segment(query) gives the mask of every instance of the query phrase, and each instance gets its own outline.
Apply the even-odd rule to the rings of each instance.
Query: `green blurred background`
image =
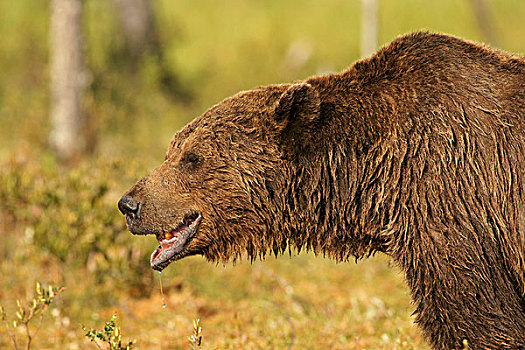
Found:
[[[15,300],[31,300],[35,281],[66,287],[44,319],[41,333],[34,339],[33,348],[96,348],[85,339],[79,324],[96,327],[118,311],[124,334],[136,339],[139,348],[188,349],[187,335],[192,334],[191,320],[200,317],[204,330],[204,348],[335,348],[426,348],[419,332],[412,324],[410,300],[401,275],[381,256],[357,264],[338,264],[306,254],[233,267],[214,266],[197,257],[174,263],[163,275],[169,306],[162,310],[156,277],[149,268],[148,256],[157,243],[144,237],[131,237],[115,205],[121,193],[162,161],[170,139],[179,128],[220,100],[239,91],[266,84],[288,82],[319,74],[344,70],[360,57],[361,2],[356,0],[293,1],[273,0],[188,1],[151,0],[155,38],[150,48],[131,60],[114,1],[84,0],[82,20],[85,85],[81,106],[87,121],[84,132],[89,147],[72,162],[61,162],[48,145],[51,107],[49,59],[50,0],[0,0],[0,292],[0,302],[14,319]],[[474,9],[479,0],[379,0],[378,45],[386,44],[399,35],[421,29],[452,34],[471,40],[487,43],[514,54],[525,53],[525,0],[483,0],[487,16],[481,19]],[[4,326],[0,325],[0,348],[11,347],[11,340]],[[15,332],[22,342],[24,334]]]

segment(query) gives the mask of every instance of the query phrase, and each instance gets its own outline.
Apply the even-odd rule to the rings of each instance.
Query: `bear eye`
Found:
[[[196,154],[192,152],[186,152],[183,156],[182,161],[189,164],[195,164],[199,162],[200,161],[200,157]]]

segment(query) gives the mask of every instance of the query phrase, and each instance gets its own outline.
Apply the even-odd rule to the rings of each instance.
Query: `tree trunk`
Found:
[[[121,59],[120,63],[124,68],[133,73],[137,71],[140,65],[140,61],[143,56],[147,55],[155,59],[160,69],[159,76],[159,82],[162,90],[170,96],[179,100],[188,101],[191,99],[191,93],[184,87],[180,83],[176,75],[170,70],[164,54],[155,22],[154,13],[151,0],[113,0],[115,4],[120,20],[121,27],[124,38],[125,44],[123,55],[117,55]]]
[[[377,19],[378,15],[378,0],[361,0],[362,11],[361,26],[361,57],[366,57],[375,52],[377,47],[378,27],[378,23]]]
[[[50,56],[51,94],[51,125],[50,144],[60,158],[66,160],[72,160],[84,151],[85,143],[82,133],[83,119],[81,105],[81,101],[83,86],[82,75],[83,71],[82,66],[81,23],[82,4],[81,0],[51,0]]]
[[[471,0],[470,2],[474,12],[475,17],[482,35],[485,42],[494,46],[498,46],[499,42],[497,34],[494,29],[492,20],[489,9],[485,0]]]
[[[154,22],[152,8],[149,0],[114,0],[117,7],[126,44],[126,48],[132,59],[134,61],[151,47],[156,45]]]

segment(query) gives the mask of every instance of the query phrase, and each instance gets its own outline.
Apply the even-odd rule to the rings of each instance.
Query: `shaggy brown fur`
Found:
[[[191,254],[203,254],[207,259],[227,261],[246,253],[250,258],[263,257],[270,251],[278,254],[292,248],[310,250],[341,261],[368,256],[378,251],[389,255],[404,272],[416,308],[417,322],[435,349],[461,348],[465,338],[473,349],[524,349],[525,342],[525,60],[449,36],[421,32],[401,37],[343,73],[317,77],[293,84],[262,87],[240,93],[216,105],[176,134],[169,148],[165,162],[127,192],[119,204],[127,219],[131,232],[138,234],[156,234],[161,241],[165,232],[175,232],[181,221],[194,222],[199,214],[202,218],[197,230],[181,240],[182,248],[170,260],[153,266],[161,270],[171,261]]]

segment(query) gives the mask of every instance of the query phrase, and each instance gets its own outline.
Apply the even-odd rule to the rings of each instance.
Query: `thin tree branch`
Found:
[[[12,340],[14,345],[14,349],[17,350],[18,350],[17,341],[16,343],[16,338],[13,333],[12,333],[10,328],[9,325],[8,321],[5,318],[4,321],[6,325],[8,333]]]
[[[24,323],[24,326],[26,330],[26,334],[28,338],[27,346],[27,350],[29,350],[31,345],[32,337],[30,333],[28,323]]]

